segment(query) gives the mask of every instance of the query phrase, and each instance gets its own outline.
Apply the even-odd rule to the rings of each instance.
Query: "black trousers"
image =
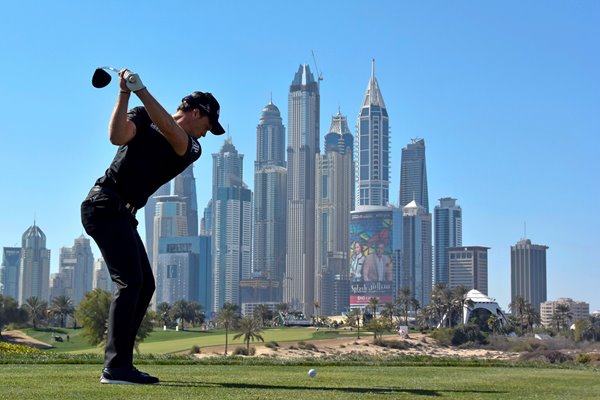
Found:
[[[104,367],[123,367],[132,365],[135,337],[149,305],[155,289],[155,281],[145,248],[137,230],[137,220],[124,206],[123,202],[112,192],[94,187],[81,206],[82,223],[87,233],[94,239],[100,250],[116,288],[109,311]]]

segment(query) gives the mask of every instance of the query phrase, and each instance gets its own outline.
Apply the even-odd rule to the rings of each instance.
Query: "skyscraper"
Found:
[[[529,239],[521,239],[515,246],[511,246],[511,303],[518,296],[522,297],[536,308],[537,312],[540,312],[540,304],[547,300],[546,252],[549,246],[532,244]]]
[[[114,292],[115,286],[111,279],[108,269],[105,262],[102,257],[96,260],[94,264],[94,270],[93,289],[99,289],[110,292]]]
[[[19,296],[18,301],[20,305],[24,304],[29,297],[36,297],[42,301],[49,301],[50,256],[50,250],[46,248],[46,236],[40,228],[35,223],[26,230],[22,236],[21,259],[19,278]]]
[[[346,117],[339,113],[332,117],[331,126],[329,132],[325,137],[325,152],[316,156],[317,163],[316,192],[315,263],[316,268],[315,285],[315,298],[319,301],[320,311],[323,315],[338,315],[349,306],[349,291],[348,248],[350,228],[350,218],[353,182],[353,138],[348,127]],[[342,298],[346,299],[344,303],[334,301]]]
[[[275,302],[282,302],[282,296],[281,289],[285,272],[286,244],[287,192],[287,172],[285,160],[285,129],[283,125],[279,110],[271,101],[263,109],[257,129],[257,147],[256,160],[254,166],[254,237],[253,266],[255,274],[269,281],[274,281],[273,285],[278,287],[273,292],[270,301]]]
[[[187,203],[177,195],[167,195],[163,196],[155,196],[155,207],[153,248],[153,263],[152,267],[156,282],[156,288],[151,305],[155,309],[162,302],[172,303],[181,299],[190,300],[187,296],[189,279],[190,263],[193,263],[193,259],[178,260],[176,265],[168,262],[172,261],[165,256],[167,245],[171,241],[189,237],[188,232]],[[187,282],[178,286],[179,281]],[[190,245],[188,252],[193,250]]]
[[[430,302],[432,286],[432,270],[431,215],[423,207],[413,200],[403,207],[403,234],[402,259],[400,277],[400,288],[409,288],[415,299],[418,300],[421,306],[425,306]]]
[[[440,203],[434,210],[434,235],[435,239],[434,276],[434,283],[440,283],[449,284],[449,271],[448,248],[462,246],[462,211],[460,206],[456,205],[456,199],[448,197],[439,199]],[[487,294],[487,289],[485,292],[478,288],[482,293]]]
[[[314,264],[315,224],[315,156],[319,152],[320,104],[319,87],[308,65],[300,65],[291,84],[288,99],[288,138],[287,157],[288,161],[287,210],[287,257],[283,300],[296,310],[301,311],[306,315],[312,314],[314,303],[314,286],[315,268]]]
[[[449,288],[454,288],[459,286],[463,286],[469,289],[475,289],[488,296],[488,247],[476,246],[467,246],[465,247],[451,247],[447,249],[449,261],[449,282],[447,282]]]
[[[182,201],[186,203],[186,213],[188,236],[198,236],[199,232],[198,227],[198,211],[196,193],[196,187],[193,169],[193,164],[190,164],[184,171],[174,178],[173,194],[179,197]]]
[[[167,182],[156,191],[148,200],[144,208],[145,233],[146,239],[145,244],[150,264],[150,265],[154,265],[153,261],[154,241],[154,219],[156,212],[156,196],[161,196],[170,195],[171,182]]]
[[[59,295],[70,297],[75,307],[83,300],[85,293],[91,291],[93,287],[94,259],[90,244],[90,239],[81,235],[79,238],[75,239],[73,247],[62,247],[60,251],[59,260],[59,271],[57,279],[61,281],[58,287],[59,291],[51,291],[50,300]]]
[[[401,156],[401,173],[399,203],[400,207],[404,207],[413,200],[419,205],[424,207],[425,211],[429,213],[428,191],[425,152],[425,143],[424,139],[414,139],[406,147],[402,149]]]
[[[249,278],[251,273],[252,227],[252,193],[243,181],[243,155],[238,153],[230,138],[227,138],[220,152],[213,155],[213,215],[212,219],[213,275],[213,312],[218,312],[226,301],[240,306],[240,280]]]
[[[19,274],[21,259],[21,248],[17,247],[4,247],[3,252],[2,263],[0,267],[0,294],[11,297],[16,300],[18,299],[19,287]]]
[[[374,61],[373,59],[371,77],[369,81],[358,119],[357,167],[358,179],[358,206],[387,206],[389,201],[390,163],[390,138],[388,113],[374,72]]]

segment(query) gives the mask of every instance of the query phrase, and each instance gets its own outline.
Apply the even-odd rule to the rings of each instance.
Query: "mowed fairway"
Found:
[[[494,367],[474,367],[320,366],[316,377],[312,380],[307,374],[310,366],[172,365],[143,365],[142,369],[160,377],[163,383],[152,386],[126,385],[103,385],[99,383],[100,365],[36,365],[8,364],[0,366],[0,399],[79,399],[200,399],[328,399],[518,399],[600,399],[600,372],[589,369],[584,370],[548,368]]]

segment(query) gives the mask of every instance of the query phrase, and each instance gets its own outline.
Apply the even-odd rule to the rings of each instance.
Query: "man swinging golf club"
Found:
[[[81,206],[81,218],[85,230],[97,243],[116,288],[109,312],[104,365],[100,383],[115,384],[155,384],[160,380],[133,367],[133,351],[136,334],[148,307],[155,289],[155,282],[145,249],[137,230],[136,211],[144,206],[149,198],[160,186],[174,178],[202,155],[198,140],[209,131],[218,136],[225,132],[218,120],[220,105],[211,93],[195,92],[183,98],[175,114],[170,115],[149,92],[137,74],[124,69],[119,72],[119,93],[109,124],[109,138],[111,143],[119,146],[115,157],[103,176],[97,180]],[[127,111],[131,91],[141,100],[144,105]]]

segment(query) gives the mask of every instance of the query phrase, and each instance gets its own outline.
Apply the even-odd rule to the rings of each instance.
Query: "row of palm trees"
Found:
[[[535,327],[540,324],[540,316],[535,307],[521,296],[516,296],[509,305],[510,310],[513,318],[513,322],[516,326],[517,332],[520,336],[526,333],[533,333]]]
[[[424,326],[444,326],[451,327],[458,323],[462,323],[463,312],[465,305],[470,306],[472,302],[466,298],[469,290],[463,286],[456,287],[452,289],[448,288],[446,284],[436,284],[433,289],[430,303],[426,306],[422,307],[409,288],[401,288],[394,303],[385,303],[380,305],[379,299],[375,297],[370,298],[365,311],[374,318],[378,317],[377,313],[379,310],[379,316],[385,319],[389,327],[395,326],[395,319],[398,323],[409,326],[409,317],[412,315],[416,324]],[[352,309],[353,317],[357,314]]]
[[[205,320],[205,313],[202,305],[195,301],[188,301],[181,299],[172,304],[164,302],[157,305],[157,318],[162,326],[168,326],[174,323],[174,322],[184,330],[186,322],[191,325],[201,325]]]
[[[227,355],[228,351],[229,331],[234,330],[239,332],[233,337],[234,340],[243,337],[243,341],[246,346],[246,352],[249,353],[250,349],[250,341],[258,340],[264,342],[264,339],[261,333],[264,326],[265,317],[260,313],[266,313],[267,307],[260,307],[258,312],[255,311],[253,316],[240,317],[239,307],[235,304],[229,303],[225,303],[217,314],[215,321],[216,325],[225,329],[225,347],[224,354]]]
[[[75,313],[75,308],[70,297],[61,295],[53,298],[50,304],[46,301],[34,296],[26,299],[20,309],[27,313],[27,319],[36,330],[40,324],[46,321],[50,318],[56,319],[60,325],[61,328],[64,328],[69,317],[74,317]],[[6,323],[15,322],[26,322],[24,321],[11,321],[7,320]],[[7,301],[11,298],[6,298],[3,302]],[[77,320],[73,319],[75,324]],[[16,301],[12,301],[16,304]]]

